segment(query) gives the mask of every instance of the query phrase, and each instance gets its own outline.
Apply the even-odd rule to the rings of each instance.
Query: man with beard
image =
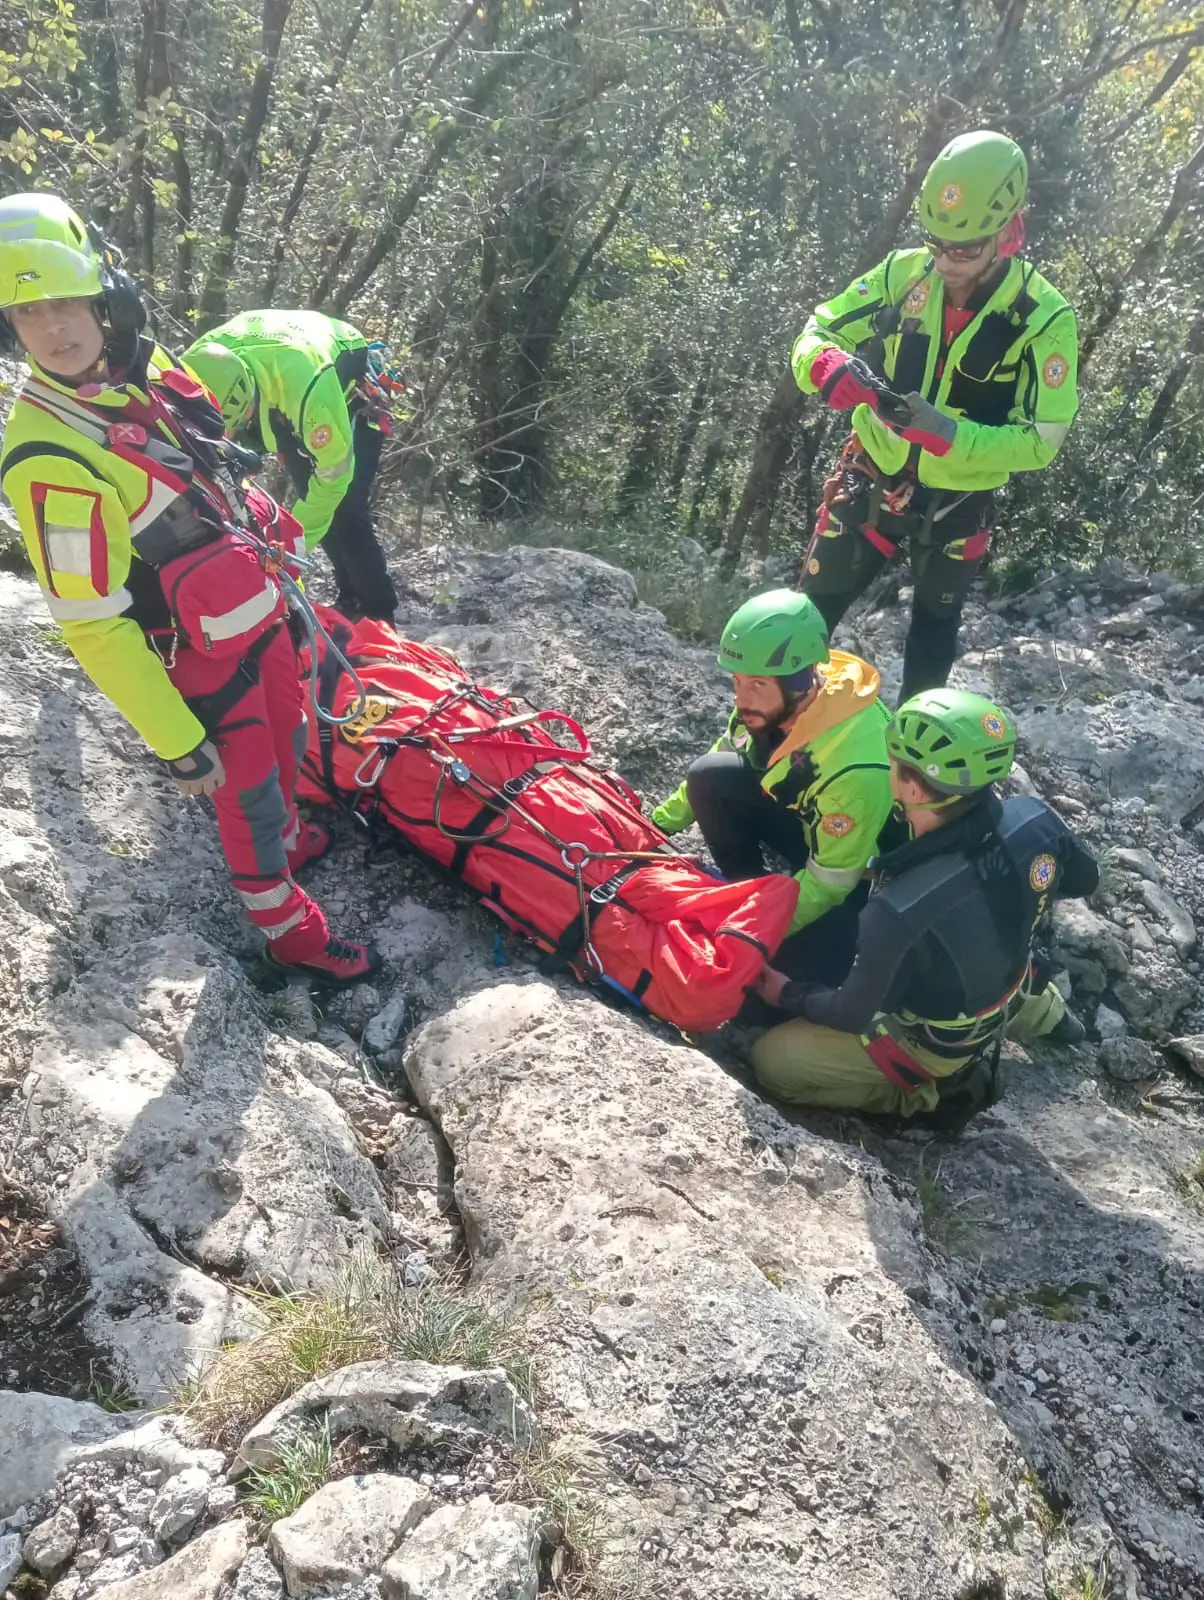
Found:
[[[765,874],[765,847],[784,860],[799,883],[798,908],[777,963],[783,971],[838,983],[850,965],[855,947],[857,917],[868,892],[866,869],[893,808],[885,733],[891,715],[880,699],[878,671],[857,657],[829,649],[821,613],[806,596],[783,588],[751,598],[732,616],[723,633],[717,663],[732,675],[735,704],[727,726],[712,749],[693,763],[681,787],[651,813],[653,821],[669,835],[697,821],[719,872],[732,881]]]

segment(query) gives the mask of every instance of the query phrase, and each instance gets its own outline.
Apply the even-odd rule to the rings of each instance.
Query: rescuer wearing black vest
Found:
[[[912,834],[909,842],[879,858],[874,891],[859,918],[857,956],[847,979],[837,988],[787,978],[767,966],[756,989],[762,998],[795,1017],[764,1034],[753,1047],[753,1063],[760,1086],[784,1102],[908,1116],[935,1112],[958,1124],[993,1097],[997,1047],[1004,1034],[1026,1041],[1043,1035],[1074,1043],[1084,1035],[1053,984],[1033,981],[1033,933],[1053,898],[1088,896],[1098,887],[1098,866],[1088,850],[1047,805],[1031,797],[1000,799],[994,787],[1012,768],[1017,733],[1009,715],[989,700],[963,691],[942,689],[921,693],[900,708],[887,731],[892,790]]]

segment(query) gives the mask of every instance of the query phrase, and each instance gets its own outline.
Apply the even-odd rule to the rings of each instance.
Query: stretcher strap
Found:
[[[587,893],[584,903],[584,916],[580,911],[560,934],[548,963],[550,970],[557,970],[572,964],[583,953],[588,935],[600,914],[619,899],[619,892],[624,884],[647,863],[632,860]]]

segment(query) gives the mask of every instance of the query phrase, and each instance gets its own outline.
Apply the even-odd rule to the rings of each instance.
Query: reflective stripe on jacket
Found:
[[[958,418],[957,436],[949,453],[938,457],[913,447],[886,426],[866,404],[856,407],[851,418],[858,438],[881,471],[891,476],[912,464],[920,482],[930,487],[966,491],[999,488],[1013,472],[1042,469],[1055,457],[1077,413],[1078,340],[1075,313],[1058,291],[1027,261],[1016,257],[946,351],[944,286],[926,250],[897,251],[835,298],[816,308],[792,350],[792,368],[800,389],[815,393],[809,370],[817,354],[827,346],[862,354],[898,393],[918,392],[944,412]]]

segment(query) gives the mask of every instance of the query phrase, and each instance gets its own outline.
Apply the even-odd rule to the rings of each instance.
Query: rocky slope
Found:
[[[498,1491],[494,1470],[533,1428],[589,1452],[615,1560],[638,1555],[646,1591],[687,1599],[1204,1597],[1201,1311],[1204,1016],[1195,929],[1204,907],[1199,839],[1179,822],[1204,784],[1204,709],[1193,664],[1204,647],[1204,595],[1119,570],[1085,579],[1054,573],[1014,606],[971,606],[959,681],[997,693],[1021,718],[1024,773],[1105,854],[1105,882],[1093,906],[1058,911],[1052,937],[1093,1038],[1076,1052],[1010,1053],[1006,1099],[953,1146],[833,1118],[783,1118],[718,1060],[660,1026],[535,972],[527,954],[418,861],[365,851],[351,831],[313,884],[344,928],[376,937],[390,961],[380,986],[316,1013],[304,992],[257,989],[254,939],[227,895],[212,822],[201,804],[184,804],[56,643],[29,582],[0,573],[0,1160],[7,1170],[0,1236],[0,1435],[18,1442],[0,1472],[0,1576],[20,1594],[213,1597],[417,1595],[462,1600],[554,1592],[556,1529]],[[531,1424],[501,1377],[374,1369],[354,1392],[312,1394],[304,1407],[376,1450],[259,1546],[226,1471],[250,1456],[201,1450],[175,1423],[114,1418],[80,1396],[168,1400],[186,1364],[254,1323],[242,1287],[319,1283],[333,1260],[364,1249],[391,1257],[411,1284],[461,1269],[489,1304],[523,1317],[541,1381]],[[726,698],[711,652],[681,645],[622,572],[574,552],[517,548],[497,555],[454,549],[406,556],[404,610],[410,631],[456,651],[484,679],[581,716],[605,756],[658,797],[714,735]],[[905,610],[889,588],[852,618],[846,637],[896,681]]]

